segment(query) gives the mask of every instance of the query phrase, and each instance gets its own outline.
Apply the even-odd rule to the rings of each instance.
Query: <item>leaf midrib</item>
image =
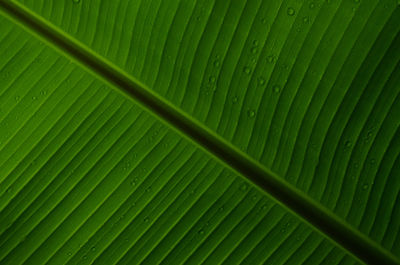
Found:
[[[53,47],[66,56],[71,58],[84,68],[100,79],[111,85],[116,90],[137,103],[152,113],[167,125],[173,128],[180,134],[210,154],[229,168],[237,172],[261,190],[267,193],[279,203],[304,220],[317,230],[343,248],[350,254],[366,263],[376,264],[400,264],[399,260],[394,255],[348,224],[333,213],[311,198],[291,185],[271,171],[241,151],[214,132],[156,94],[140,82],[109,61],[94,52],[82,44],[21,5],[7,0],[0,0],[0,11],[9,18]]]

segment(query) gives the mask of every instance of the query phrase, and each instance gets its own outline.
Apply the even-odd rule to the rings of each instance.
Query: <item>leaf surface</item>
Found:
[[[303,191],[347,222],[395,254],[400,251],[399,226],[399,98],[400,12],[395,1],[336,1],[332,2],[258,1],[72,1],[21,1],[24,5],[115,64],[185,112]],[[299,220],[244,182],[232,172],[135,105],[114,92],[100,81],[3,18],[1,24],[1,155],[1,258],[5,264],[79,263],[112,264],[159,264],[201,263],[252,264],[352,264],[354,260]]]

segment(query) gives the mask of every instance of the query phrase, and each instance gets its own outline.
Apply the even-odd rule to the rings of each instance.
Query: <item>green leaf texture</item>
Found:
[[[208,129],[243,152],[249,157],[306,194],[312,201],[325,207],[344,222],[400,259],[400,3],[396,0],[344,0],[308,1],[224,0],[14,0],[57,28],[61,34],[80,42],[170,103],[202,127]],[[237,173],[234,166],[224,163],[155,115],[116,91],[114,86],[68,56],[68,51],[60,52],[7,17],[0,16],[0,264],[256,264],[356,264],[369,262],[329,239],[324,233],[278,203]]]

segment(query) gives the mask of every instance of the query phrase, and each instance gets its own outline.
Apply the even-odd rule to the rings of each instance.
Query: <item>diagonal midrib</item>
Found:
[[[228,167],[237,172],[261,190],[265,192],[292,212],[303,219],[313,227],[357,258],[366,263],[377,264],[400,264],[399,260],[390,252],[339,218],[333,213],[285,181],[218,135],[185,113],[157,95],[137,80],[104,58],[98,55],[85,46],[17,3],[6,0],[0,0],[0,11],[5,15],[55,48],[65,55],[74,59],[77,63],[96,76],[109,84],[119,92],[132,99],[182,135],[187,138],[220,161]]]

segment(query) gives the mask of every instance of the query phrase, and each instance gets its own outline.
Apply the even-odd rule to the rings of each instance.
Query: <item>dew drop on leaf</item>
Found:
[[[295,15],[295,11],[294,8],[290,7],[287,9],[287,13],[290,17],[291,16]]]
[[[259,41],[258,40],[254,40],[253,43],[254,46],[258,46],[259,45]]]
[[[310,10],[311,9],[314,9],[315,7],[315,5],[312,1],[309,5]]]
[[[217,67],[221,66],[220,65],[220,61],[219,60],[215,60],[214,62],[214,66]]]
[[[251,69],[248,67],[244,67],[243,71],[245,72],[243,73],[250,74],[251,73]]]
[[[255,111],[253,110],[248,110],[248,113],[247,113],[250,118],[253,118],[255,115]]]
[[[199,230],[198,234],[199,233],[201,235],[205,234],[204,233],[204,230]]]
[[[267,62],[272,63],[274,62],[274,57],[275,56],[271,55],[267,57]]]
[[[237,103],[238,99],[237,97],[233,97],[232,100],[233,103]]]
[[[91,251],[95,252],[93,251],[96,251],[96,249],[97,248],[93,247],[92,246]]]
[[[369,186],[368,184],[364,184],[362,187],[363,190],[367,190]]]
[[[241,191],[246,191],[248,187],[249,186],[245,183],[241,185],[240,188]]]
[[[80,0],[72,0],[72,2],[76,4],[80,3]]]
[[[68,256],[72,256],[72,253],[70,252],[67,253]]]
[[[149,222],[149,218],[147,216],[144,220],[145,223],[148,223]]]
[[[351,140],[350,142],[349,140],[345,142],[345,147],[347,148],[351,147]]]
[[[260,77],[258,81],[258,84],[262,86],[263,85],[265,84],[266,80],[264,78]]]
[[[258,52],[258,48],[257,47],[253,47],[251,50],[252,55],[253,54],[256,54]]]
[[[281,90],[280,86],[279,85],[275,85],[273,88],[273,92],[275,93],[279,93]]]
[[[215,83],[216,79],[214,76],[210,76],[209,81],[211,83]]]

